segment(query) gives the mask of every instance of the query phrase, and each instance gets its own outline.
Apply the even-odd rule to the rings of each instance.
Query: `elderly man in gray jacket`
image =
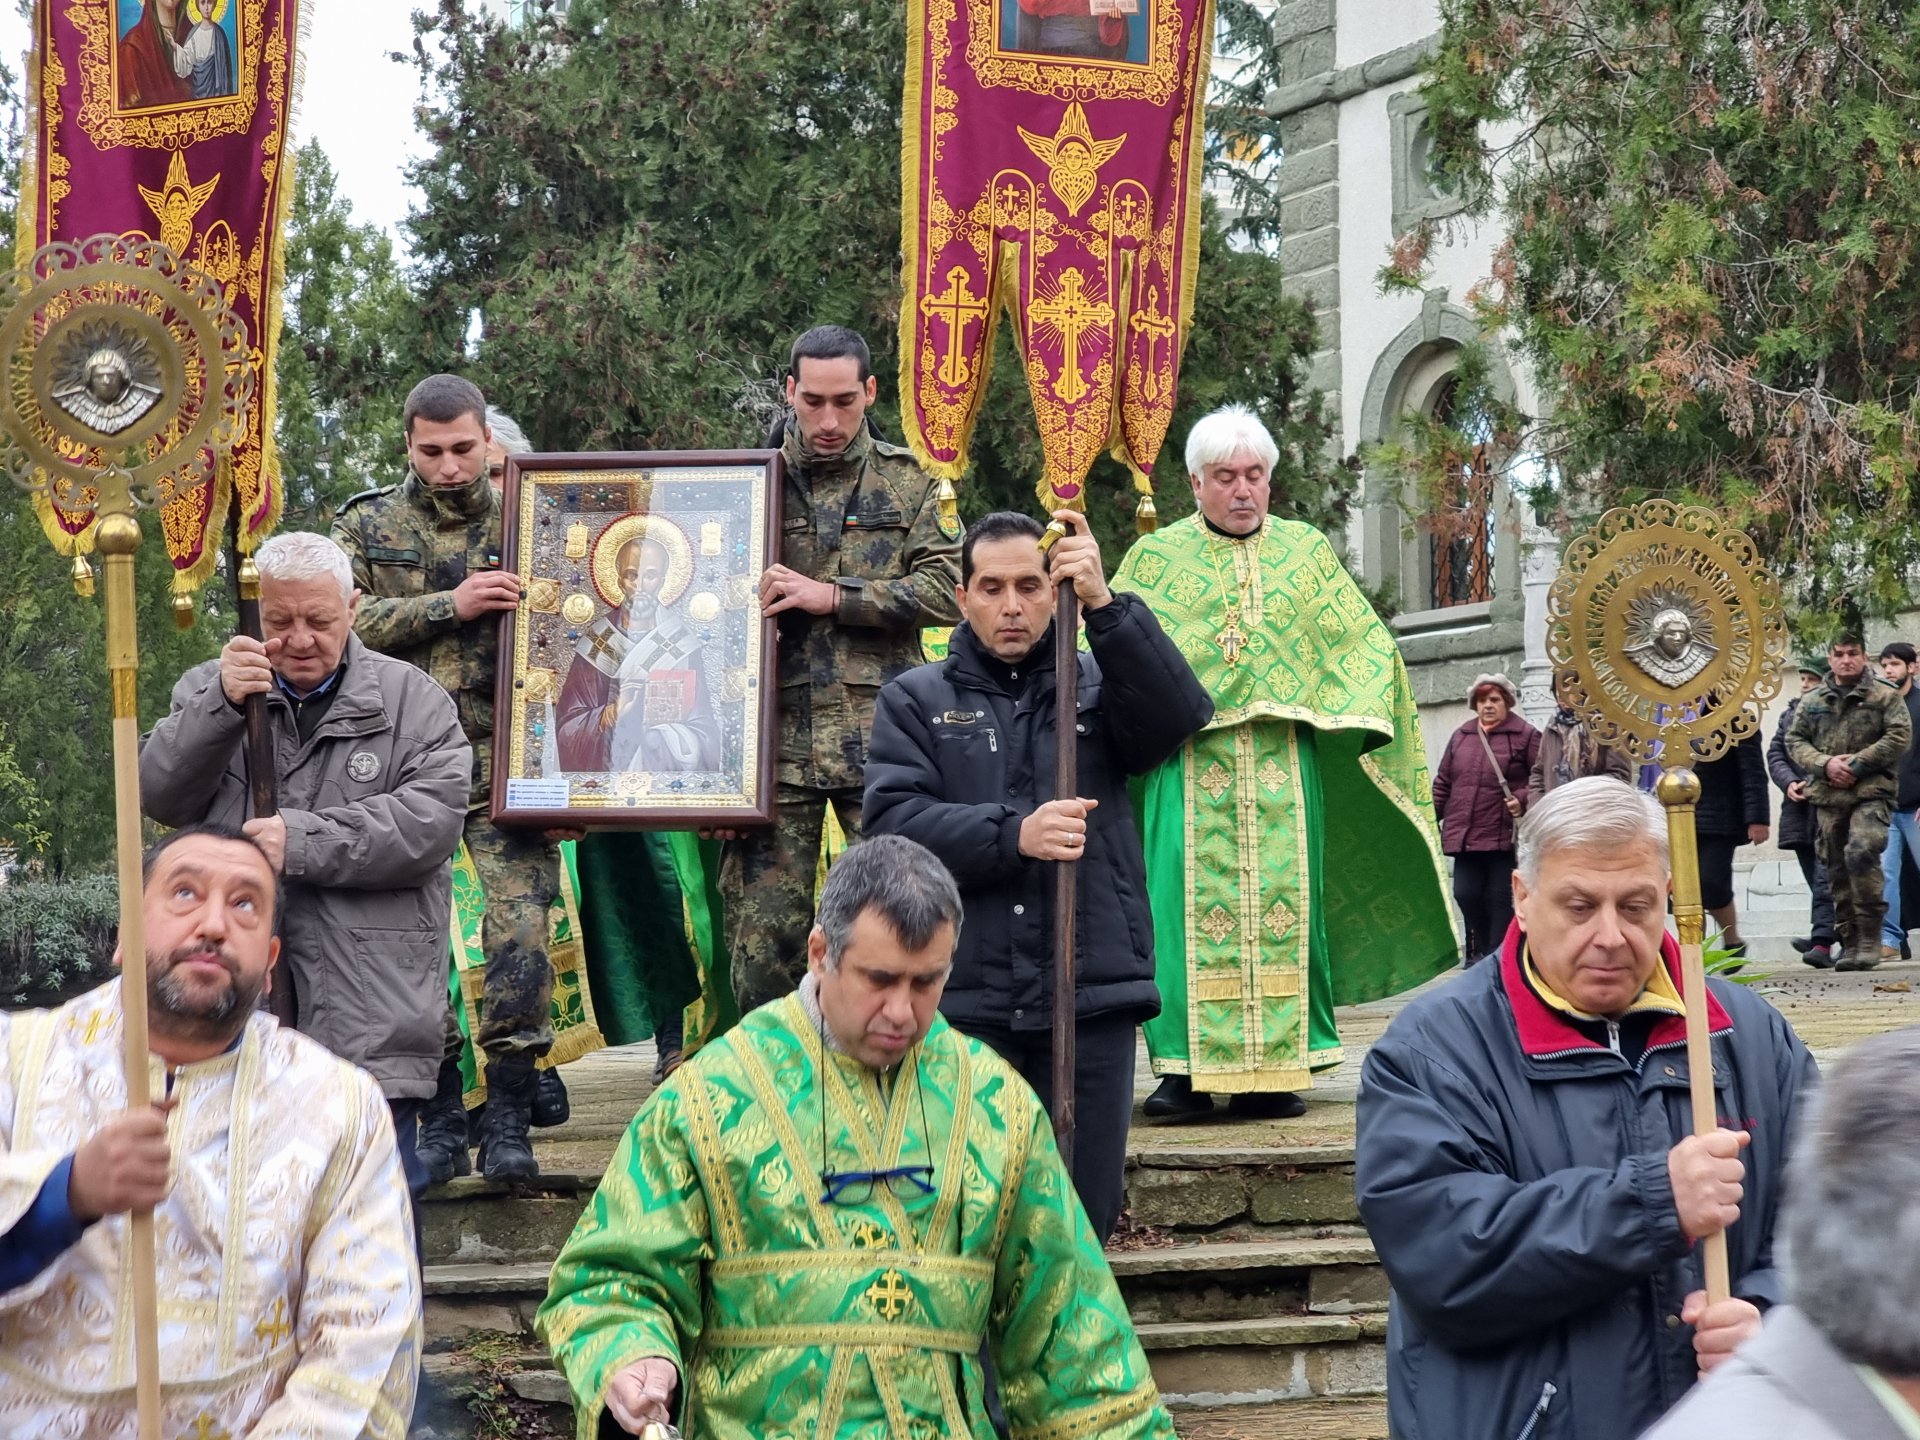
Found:
[[[422,670],[366,649],[351,631],[357,601],[347,555],[324,535],[292,533],[269,540],[258,552],[264,643],[236,635],[217,658],[188,671],[174,688],[170,712],[142,742],[142,802],[148,816],[172,827],[211,822],[242,826],[274,862],[284,879],[283,957],[294,987],[296,1027],[378,1079],[393,1111],[403,1161],[416,1194],[426,1180],[413,1146],[419,1109],[434,1090],[443,1047],[453,854],[460,838],[471,775],[471,752],[450,696]],[[280,813],[251,819],[242,707],[251,694],[266,695]]]
[[[1781,1223],[1786,1304],[1769,1314],[1764,1327],[1647,1435],[1646,1440],[1685,1440],[1721,1436],[1750,1440],[1910,1440],[1920,1429],[1920,1169],[1920,1026],[1865,1040],[1847,1053],[1815,1096],[1789,1170]]]

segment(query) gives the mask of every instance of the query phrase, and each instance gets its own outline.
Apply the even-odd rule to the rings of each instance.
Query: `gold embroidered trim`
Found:
[[[1160,1403],[1156,1384],[1148,1380],[1130,1392],[1106,1402],[1034,1427],[1013,1427],[1014,1440],[1078,1440],[1082,1437],[1106,1434],[1122,1421],[1147,1413]]]
[[[894,1347],[927,1349],[962,1355],[978,1355],[983,1336],[979,1333],[908,1324],[807,1324],[801,1325],[714,1327],[703,1333],[703,1345],[709,1348],[744,1349],[859,1347]]]
[[[689,1068],[682,1087],[696,1165],[707,1174],[702,1188],[714,1205],[718,1247],[722,1254],[736,1254],[746,1249],[745,1233],[736,1196],[726,1171],[726,1158],[718,1137],[718,1125],[712,1111],[706,1083],[697,1070]],[[739,1050],[750,1053],[751,1045],[740,1045]]]
[[[863,1275],[888,1268],[903,1268],[931,1277],[947,1277],[991,1283],[994,1275],[994,1263],[952,1255],[932,1255],[898,1249],[852,1250],[799,1250],[761,1251],[714,1260],[709,1268],[713,1280],[806,1272],[812,1274],[842,1269]]]

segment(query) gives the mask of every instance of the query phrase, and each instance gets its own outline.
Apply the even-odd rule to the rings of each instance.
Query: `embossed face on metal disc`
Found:
[[[1712,760],[1758,729],[1764,702],[1777,690],[1788,642],[1776,585],[1745,532],[1723,524],[1712,511],[1657,500],[1607,512],[1593,530],[1568,544],[1562,570],[1548,598],[1548,653],[1556,670],[1573,672],[1564,687],[1565,704],[1588,721],[1598,742],[1623,748],[1635,760],[1681,765]]]
[[[53,363],[49,387],[52,403],[72,419],[102,434],[114,436],[132,427],[160,401],[165,389],[160,366],[147,340],[125,325],[108,322],[83,325],[62,336]]]

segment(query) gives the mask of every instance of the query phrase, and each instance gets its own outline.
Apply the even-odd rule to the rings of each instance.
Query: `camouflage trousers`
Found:
[[[472,811],[468,816],[463,834],[487,900],[481,935],[486,961],[476,1049],[495,1057],[522,1050],[538,1058],[552,1046],[551,1007],[553,975],[547,951],[549,909],[559,890],[559,856],[557,848],[537,832],[494,827],[484,811]]]
[[[816,884],[827,806],[831,804],[849,843],[859,839],[862,793],[858,789],[819,790],[782,783],[778,786],[776,820],[771,828],[751,831],[723,848],[720,882],[734,993],[741,1013],[793,992],[807,967],[806,942],[813,923]]]
[[[1847,953],[1863,952],[1878,958],[1882,928],[1887,910],[1882,860],[1888,837],[1892,802],[1884,799],[1866,800],[1847,808],[1815,806],[1819,838],[1819,853],[1830,880],[1838,937]]]

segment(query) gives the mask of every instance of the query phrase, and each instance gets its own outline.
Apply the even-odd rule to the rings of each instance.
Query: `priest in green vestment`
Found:
[[[1203,417],[1189,437],[1186,459],[1198,512],[1135,542],[1111,586],[1140,593],[1215,701],[1214,720],[1140,785],[1135,807],[1143,830],[1162,1013],[1143,1027],[1153,1070],[1163,1081],[1144,1105],[1148,1116],[1186,1118],[1210,1113],[1217,1093],[1240,1115],[1279,1118],[1301,1114],[1312,1076],[1343,1059],[1333,1008],[1387,996],[1426,981],[1459,959],[1424,747],[1407,673],[1393,638],[1320,531],[1268,515],[1270,477],[1279,449],[1257,416],[1239,405]]]
[[[760,1009],[687,1061],[645,1102],[557,1263],[536,1324],[574,1391],[581,1440],[600,1437],[602,1415],[627,1434],[670,1421],[692,1440],[814,1436],[836,1440],[992,1440],[980,1354],[989,1353],[1012,1434],[1025,1440],[1174,1440],[1126,1308],[1030,1088],[986,1046],[955,1031],[937,1014],[962,911],[955,882],[933,854],[901,836],[882,836],[851,847],[827,875],[800,990]]]

